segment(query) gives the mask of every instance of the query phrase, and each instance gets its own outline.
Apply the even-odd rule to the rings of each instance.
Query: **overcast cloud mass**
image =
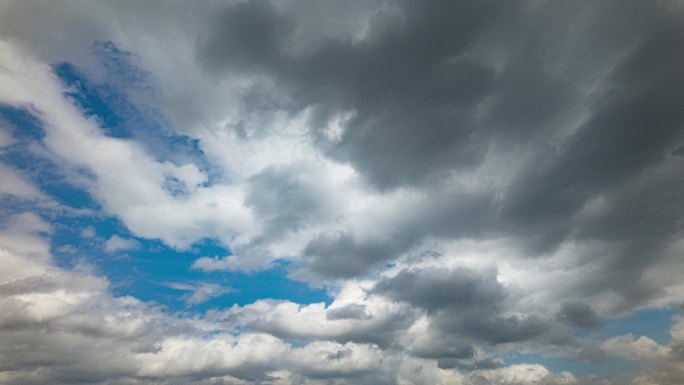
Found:
[[[156,1],[0,0],[0,385],[56,384],[119,385],[410,385],[675,385],[684,383],[684,3],[678,1],[296,0]]]

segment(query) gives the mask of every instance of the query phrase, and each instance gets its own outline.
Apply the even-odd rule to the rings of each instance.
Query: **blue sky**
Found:
[[[7,162],[33,176],[33,182],[58,202],[72,208],[93,210],[93,215],[75,216],[65,215],[51,218],[56,226],[52,235],[52,250],[57,266],[69,269],[80,263],[86,263],[108,279],[115,295],[131,295],[146,301],[153,301],[177,310],[183,310],[186,305],[182,290],[169,287],[173,283],[194,284],[201,282],[230,287],[231,291],[193,305],[193,311],[201,312],[213,307],[229,307],[234,304],[244,305],[263,298],[283,299],[305,304],[331,301],[323,287],[313,288],[302,282],[287,278],[287,263],[280,263],[266,270],[247,274],[240,272],[215,272],[210,274],[189,269],[196,259],[203,256],[224,256],[230,254],[230,250],[215,239],[203,238],[183,250],[177,250],[157,240],[137,237],[115,216],[108,215],[86,190],[68,183],[57,165],[43,158],[26,154],[25,147],[45,136],[40,122],[27,110],[4,106],[1,117],[15,128],[16,143],[8,147],[4,155]],[[186,153],[201,164],[205,161],[195,142],[187,137],[164,132],[160,123],[144,116],[114,85],[93,83],[71,63],[59,63],[51,67],[66,90],[64,94],[84,115],[95,119],[105,135],[118,138],[137,139],[143,144],[150,142],[150,151],[160,145],[169,148],[172,154],[155,154],[158,160],[172,159],[175,153]],[[107,69],[134,81],[139,70],[125,61],[125,55],[110,42],[95,42],[93,48]],[[121,249],[107,250],[107,241],[115,236],[131,241],[130,249],[124,244]]]
[[[677,384],[684,380],[681,352],[684,346],[683,213],[684,120],[682,63],[682,8],[675,2],[627,4],[605,0],[595,3],[522,2],[517,4],[368,2],[217,2],[204,4],[64,1],[61,12],[40,2],[0,1],[0,265],[0,384],[266,384],[281,385],[410,384],[513,385],[550,384]]]

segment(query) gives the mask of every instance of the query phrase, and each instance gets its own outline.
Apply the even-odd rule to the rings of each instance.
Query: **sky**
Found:
[[[684,5],[681,1],[271,0],[142,1],[0,0],[0,385],[678,385],[684,383]]]

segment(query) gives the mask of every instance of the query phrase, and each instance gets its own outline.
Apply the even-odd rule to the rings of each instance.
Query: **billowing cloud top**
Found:
[[[591,1],[276,1],[258,0],[188,3],[161,1],[0,1],[0,384],[417,384],[660,384],[684,383],[682,306],[684,293],[684,11],[681,2]]]

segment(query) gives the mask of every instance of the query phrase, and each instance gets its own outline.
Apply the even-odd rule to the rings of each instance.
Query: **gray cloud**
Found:
[[[372,318],[366,312],[366,306],[358,304],[350,304],[339,308],[329,310],[326,315],[328,320],[351,319],[355,319],[362,320]]]
[[[304,165],[290,167],[268,168],[250,178],[250,186],[245,204],[254,208],[254,212],[264,220],[266,227],[263,238],[271,241],[277,239],[287,232],[297,232],[326,218],[331,208],[331,203],[325,199],[331,194],[318,184],[316,169]]]
[[[506,6],[476,2],[444,3],[435,1],[419,5],[398,3],[394,8],[376,10],[370,20],[369,37],[360,43],[332,37],[305,54],[294,56],[285,54],[284,40],[287,35],[289,21],[266,2],[241,3],[226,10],[225,14],[217,19],[217,29],[198,48],[198,59],[211,69],[259,71],[274,77],[292,97],[286,108],[294,110],[316,105],[311,124],[314,134],[329,155],[336,159],[351,163],[378,188],[389,188],[405,183],[422,183],[426,177],[437,176],[459,165],[473,165],[481,159],[485,143],[470,138],[475,129],[470,111],[475,101],[483,96],[495,77],[492,70],[470,60],[457,58],[473,44],[473,38]],[[355,112],[339,142],[326,144],[321,131],[333,114],[351,108]]]
[[[573,326],[583,328],[589,328],[602,325],[596,313],[589,305],[581,303],[572,302],[570,303],[563,303],[556,316],[558,320],[566,322]]]
[[[531,315],[523,317],[513,316],[490,315],[486,317],[475,315],[468,316],[463,319],[460,324],[453,325],[449,325],[454,314],[440,317],[437,322],[443,328],[447,331],[451,329],[458,330],[465,335],[482,340],[494,345],[499,344],[525,341],[544,337],[549,334],[551,343],[568,343],[573,339],[568,335],[555,336],[548,333],[553,333],[554,325],[550,321],[535,315]]]
[[[485,344],[493,346],[509,343],[530,343],[548,346],[570,347],[580,343],[572,335],[568,328],[541,314],[511,315],[507,312],[517,307],[516,298],[510,298],[508,290],[498,282],[496,270],[479,272],[464,268],[448,269],[435,267],[409,271],[403,270],[393,277],[380,280],[371,292],[385,295],[395,300],[408,302],[414,306],[425,310],[429,316],[429,330],[409,348],[415,356],[437,359],[439,367],[452,368],[457,367],[463,370],[477,370],[478,365],[495,364],[491,359],[476,356],[473,347]]]
[[[494,308],[505,299],[506,294],[504,288],[497,280],[495,271],[482,274],[466,268],[459,268],[451,270],[440,268],[431,268],[415,271],[403,270],[393,277],[384,279],[378,282],[372,292],[383,294],[400,301],[404,301],[432,312],[446,308],[458,310],[467,310],[480,307],[489,309]]]
[[[424,211],[409,212],[385,239],[364,239],[352,229],[321,233],[303,249],[311,270],[325,277],[347,277],[366,273],[429,236],[453,238],[507,235],[516,238],[523,252],[532,255],[551,253],[563,243],[589,231],[573,224],[574,217],[592,198],[630,182],[649,168],[662,166],[669,148],[682,141],[682,76],[678,71],[683,61],[676,48],[681,41],[680,15],[671,13],[672,7],[632,3],[616,8],[614,3],[589,4],[525,3],[515,5],[484,2],[431,2],[417,4],[398,2],[384,7],[373,4],[362,10],[350,6],[350,13],[369,22],[365,37],[355,39],[341,32],[326,34],[304,48],[293,49],[291,37],[311,26],[287,12],[266,2],[241,3],[226,8],[197,45],[198,61],[218,78],[227,72],[258,74],[270,79],[270,95],[257,84],[246,95],[245,106],[264,112],[284,111],[292,115],[309,108],[311,136],[320,151],[332,159],[351,164],[371,187],[386,191],[407,186],[436,192]],[[519,148],[523,164],[504,187],[486,186],[476,194],[478,200],[459,207],[464,194],[439,194],[443,179],[476,169],[503,148]],[[306,209],[292,215],[285,204],[280,214],[272,219],[274,228],[296,228]],[[644,265],[636,266],[628,256],[614,262],[624,274],[638,276]],[[330,123],[347,113],[339,137],[331,139],[326,133]],[[634,287],[632,306],[654,295],[645,288]],[[652,250],[661,240],[643,243],[644,250]],[[282,191],[283,185],[263,186],[271,191]],[[629,33],[621,33],[625,25],[636,25]],[[602,226],[601,232],[624,227]],[[677,189],[671,181],[663,191]],[[316,10],[324,18],[326,7]]]
[[[428,235],[446,239],[461,236],[481,237],[484,224],[493,219],[487,211],[494,197],[491,191],[464,192],[457,188],[446,188],[441,191],[436,191],[425,199],[408,207],[402,207],[400,212],[391,214],[397,218],[390,218],[392,226],[386,229],[384,236],[363,237],[351,231],[331,231],[321,232],[308,242],[302,253],[307,257],[307,268],[316,274],[328,278],[345,278],[364,274],[377,268],[383,262],[389,261],[406,252],[416,245]]]
[[[568,350],[571,357],[592,362],[604,360],[606,352],[574,338],[572,328],[597,328],[601,318],[682,300],[680,286],[684,169],[684,33],[681,8],[676,2],[432,1],[273,2],[258,0],[198,7],[195,12],[156,2],[68,6],[56,12],[37,2],[8,2],[0,7],[0,33],[24,43],[49,60],[64,56],[83,58],[81,42],[129,34],[135,38],[118,42],[122,47],[158,54],[159,108],[177,125],[168,129],[189,134],[208,155],[206,161],[224,164],[217,154],[235,151],[240,159],[259,142],[283,136],[283,124],[303,125],[300,141],[313,148],[306,161],[270,160],[245,166],[247,177],[228,175],[222,181],[246,209],[206,210],[225,197],[223,190],[208,198],[187,189],[178,200],[194,203],[185,212],[211,212],[188,226],[193,230],[185,241],[219,235],[242,242],[230,250],[241,257],[228,260],[205,258],[195,266],[206,271],[261,267],[280,257],[290,259],[293,278],[327,284],[361,276],[371,284],[363,301],[320,310],[314,323],[293,325],[275,317],[281,304],[263,301],[218,320],[236,327],[273,356],[251,358],[247,364],[208,360],[207,367],[164,365],[178,338],[210,338],[189,323],[179,322],[146,305],[122,303],[105,292],[105,283],[92,277],[70,282],[71,276],[36,275],[1,283],[1,372],[22,372],[6,383],[109,383],[112,377],[131,383],[238,382],[233,376],[259,383],[277,383],[271,372],[291,368],[290,383],[346,378],[355,383],[397,384],[384,370],[401,367],[399,355],[450,370],[473,371],[463,380],[474,384],[571,383],[569,378],[533,367],[505,369],[496,358],[478,356],[478,348],[511,344]],[[144,327],[130,334],[107,325],[100,308],[86,301],[62,316],[36,321],[25,298],[56,297],[61,288],[68,296],[95,291],[111,316],[134,309]],[[412,254],[444,252],[450,242],[491,244],[507,242],[475,257],[459,249],[436,257],[470,266],[482,258],[530,286],[519,288],[499,282],[496,269],[424,268]],[[361,182],[345,196],[326,183],[323,161],[349,166]],[[196,304],[229,290],[222,286],[176,286],[193,292],[187,300]],[[662,355],[668,363],[681,357],[682,345],[675,340]],[[152,353],[151,373],[140,374],[142,364],[131,355]],[[171,244],[188,216],[178,215],[178,226],[160,235]],[[400,271],[392,277],[374,275],[391,261]],[[315,355],[289,345],[287,340],[315,344]],[[207,149],[212,140],[234,135],[230,146]],[[392,310],[384,313],[364,301],[382,298]],[[636,350],[654,347],[653,343],[617,340]],[[158,237],[155,223],[144,221],[147,232],[136,237]],[[424,319],[427,330],[417,337],[406,332]],[[360,205],[369,212],[352,212],[362,201],[375,199],[381,208]],[[222,349],[233,348],[240,343],[210,339]],[[381,349],[385,367],[378,369],[374,348]],[[44,44],[56,34],[71,43]],[[112,356],[110,360],[88,349],[91,345]],[[38,17],[30,31],[21,21]],[[535,376],[520,380],[517,369]],[[297,304],[295,315],[309,321]],[[156,65],[144,56],[139,65]],[[21,243],[15,233],[6,242]],[[161,212],[173,211],[176,199]],[[434,377],[414,383],[437,383]],[[361,350],[369,361],[356,360]],[[109,249],[125,248],[121,240]],[[301,362],[286,361],[294,354]],[[151,162],[154,169],[168,166]]]
[[[357,239],[354,234],[346,232],[327,232],[319,234],[307,244],[304,250],[304,254],[311,257],[310,268],[314,271],[324,276],[341,277],[351,277],[365,273],[372,267],[376,267],[379,263],[390,259],[399,252],[408,247],[408,240],[398,238],[361,240]]]

